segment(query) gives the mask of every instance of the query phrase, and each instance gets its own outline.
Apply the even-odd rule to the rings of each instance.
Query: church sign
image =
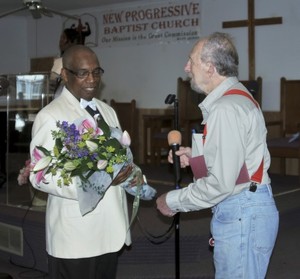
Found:
[[[184,42],[198,39],[200,36],[200,1],[189,1],[184,0],[173,2],[150,4],[135,7],[103,11],[99,18],[99,47],[124,46],[157,43]]]

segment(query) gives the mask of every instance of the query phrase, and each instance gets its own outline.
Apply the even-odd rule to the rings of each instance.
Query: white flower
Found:
[[[94,142],[88,140],[87,139],[86,144],[90,152],[93,152],[97,150],[98,146],[99,145]]]
[[[51,156],[47,156],[42,158],[41,158],[34,167],[33,170],[35,172],[37,172],[44,169],[49,165],[52,160],[52,157]]]
[[[120,142],[121,144],[128,147],[128,145],[129,147],[131,143],[131,139],[129,133],[125,130],[122,135]]]
[[[100,170],[105,169],[108,163],[108,161],[106,160],[99,160],[97,163],[97,168]]]

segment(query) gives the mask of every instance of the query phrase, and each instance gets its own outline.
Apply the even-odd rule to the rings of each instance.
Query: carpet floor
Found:
[[[208,243],[211,213],[209,209],[197,212],[181,213],[178,219],[163,217],[156,209],[155,199],[151,201],[141,201],[138,216],[131,228],[132,236],[132,245],[120,251],[117,279],[210,279],[214,278],[213,255]],[[298,176],[283,176],[271,174],[273,192],[280,214],[280,225],[278,237],[269,268],[267,279],[294,279],[299,278],[300,254],[300,244],[297,240],[300,234],[300,188]],[[174,177],[171,165],[152,166],[148,165],[142,166],[143,171],[147,175],[148,183],[156,189],[159,195],[174,188]],[[0,259],[0,272],[9,272],[15,279],[28,278],[48,278],[45,273],[14,265],[7,261]],[[193,180],[190,171],[183,171],[180,186],[184,187]],[[133,197],[128,197],[129,205],[129,212],[133,201]]]
[[[214,278],[213,254],[208,244],[211,213],[210,209],[197,212],[179,214],[179,221],[174,222],[174,218],[163,217],[156,209],[155,201],[141,203],[138,219],[134,224],[132,228],[133,243],[129,249],[124,249],[120,256],[118,272],[118,279],[169,279],[173,278],[192,279]],[[280,212],[280,227],[277,241],[271,261],[267,279],[299,278],[300,250],[300,245],[295,243],[296,235],[300,233],[300,188],[298,176],[283,176],[271,174],[273,192]],[[173,171],[169,165],[163,165],[157,168],[150,166],[144,166],[143,171],[147,175],[149,184],[155,187],[159,195],[174,188]],[[190,172],[186,171],[182,173],[181,187],[185,186],[193,180]],[[179,234],[179,241],[175,236]]]

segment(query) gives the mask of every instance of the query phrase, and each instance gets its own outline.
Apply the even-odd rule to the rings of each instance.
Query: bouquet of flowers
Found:
[[[52,131],[52,136],[55,142],[53,150],[48,150],[41,146],[36,146],[33,151],[33,171],[36,175],[36,183],[39,184],[44,181],[46,174],[59,175],[58,184],[59,187],[68,187],[72,182],[73,177],[78,176],[81,181],[81,187],[77,188],[80,210],[83,215],[93,210],[97,204],[102,198],[113,180],[124,166],[128,164],[133,164],[132,155],[130,149],[130,139],[129,135],[126,131],[122,132],[120,129],[109,127],[103,119],[96,121],[91,121],[87,119],[80,119],[71,124],[65,121],[57,123],[58,130]],[[150,199],[155,195],[156,191],[146,183],[132,190],[129,183],[123,183],[122,187],[131,194],[137,195],[143,199]],[[139,168],[136,165],[135,169],[139,172]]]

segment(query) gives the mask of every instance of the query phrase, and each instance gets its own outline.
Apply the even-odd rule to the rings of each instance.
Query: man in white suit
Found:
[[[131,244],[129,229],[126,194],[118,184],[126,180],[133,171],[133,167],[128,167],[113,180],[113,186],[109,187],[103,198],[92,212],[82,216],[80,212],[76,188],[80,182],[76,176],[70,186],[57,187],[58,175],[54,176],[47,174],[41,183],[36,184],[36,174],[32,173],[30,179],[33,187],[48,193],[48,199],[46,213],[46,247],[49,258],[49,273],[51,278],[58,279],[80,279],[84,278],[91,279],[102,278],[112,279],[116,277],[117,259],[117,253],[123,246]],[[120,127],[115,111],[108,105],[95,98],[101,80],[101,76],[104,72],[95,53],[89,48],[81,45],[77,45],[70,48],[64,53],[62,75],[65,86],[60,96],[40,111],[35,120],[32,131],[31,154],[35,146],[42,146],[51,151],[54,145],[51,131],[57,129],[56,121],[67,121],[71,124],[75,120],[82,117],[93,119],[91,115],[80,104],[80,99],[95,102],[97,109],[109,126]]]

